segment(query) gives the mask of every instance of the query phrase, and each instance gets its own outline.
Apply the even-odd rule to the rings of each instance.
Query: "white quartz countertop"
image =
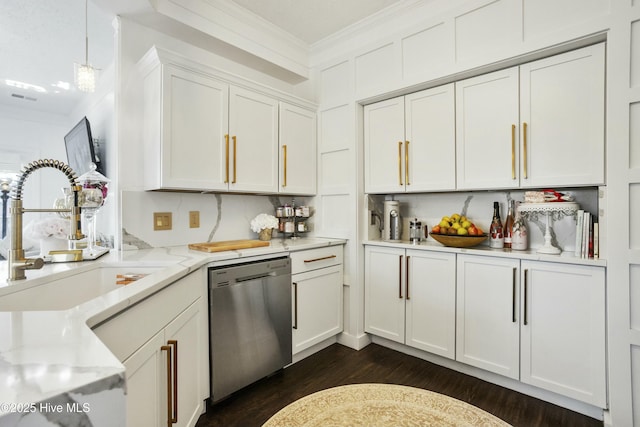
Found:
[[[7,282],[7,261],[0,261],[0,299],[22,289],[39,286],[52,280],[68,278],[76,274],[103,266],[129,266],[133,269],[147,267],[161,267],[142,279],[66,310],[50,311],[0,311],[0,426],[4,415],[16,412],[19,405],[39,402],[102,381],[113,381],[114,376],[124,378],[124,367],[117,359],[92,332],[92,327],[167,286],[189,273],[206,265],[214,265],[219,262],[226,264],[235,259],[239,261],[264,258],[296,251],[343,244],[346,240],[334,239],[305,238],[294,240],[273,239],[266,247],[210,253],[195,251],[182,246],[129,251],[113,251],[94,261],[75,262],[45,265],[42,270],[27,270],[27,280]]]

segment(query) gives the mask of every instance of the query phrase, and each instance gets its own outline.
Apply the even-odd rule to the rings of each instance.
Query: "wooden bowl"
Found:
[[[487,239],[488,235],[486,234],[479,235],[473,236],[466,235],[462,236],[458,235],[449,235],[430,233],[431,237],[445,246],[451,247],[462,248],[472,247],[478,245]]]

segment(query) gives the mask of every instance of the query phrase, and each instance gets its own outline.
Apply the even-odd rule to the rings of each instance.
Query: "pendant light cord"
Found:
[[[85,0],[85,65],[89,65],[88,58],[88,0]]]

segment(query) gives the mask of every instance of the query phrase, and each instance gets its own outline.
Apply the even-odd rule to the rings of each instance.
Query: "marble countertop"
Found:
[[[219,262],[227,264],[231,260],[258,259],[296,251],[343,244],[345,240],[335,239],[306,238],[295,240],[274,239],[265,247],[210,253],[195,251],[182,246],[130,251],[113,251],[97,260],[46,265],[40,270],[27,270],[27,280],[7,282],[7,261],[0,262],[0,299],[21,289],[38,286],[53,280],[68,278],[76,274],[103,266],[162,267],[140,280],[92,299],[66,310],[50,311],[0,311],[0,417],[15,412],[18,405],[44,401],[58,395],[107,380],[112,381],[114,377],[124,378],[124,368],[120,362],[91,331],[92,327],[172,283],[191,272],[206,265],[214,265]]]

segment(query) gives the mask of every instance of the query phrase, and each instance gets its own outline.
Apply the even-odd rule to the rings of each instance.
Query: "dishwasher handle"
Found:
[[[262,273],[240,277],[236,278],[234,281],[235,283],[239,283],[253,280],[265,278],[272,277],[276,276],[276,271],[271,271],[273,272],[266,273]]]

